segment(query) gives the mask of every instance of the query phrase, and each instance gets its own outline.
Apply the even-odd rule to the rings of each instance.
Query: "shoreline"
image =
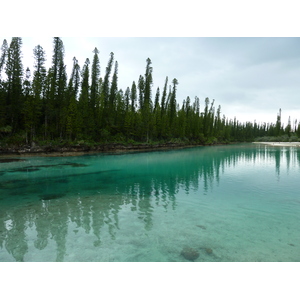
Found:
[[[300,142],[253,142],[253,144],[259,144],[271,146],[278,147],[300,147]]]
[[[3,148],[0,147],[0,157],[31,156],[51,157],[74,156],[80,156],[90,154],[116,154],[140,152],[163,151],[196,147],[210,146],[227,145],[232,143],[216,144],[193,144],[173,143],[158,144],[148,144],[144,143],[138,144],[129,144],[127,145],[119,143],[106,144],[94,146],[81,145],[65,146],[53,146],[49,145],[45,146],[32,146],[34,147],[27,146]],[[257,144],[278,147],[300,147],[300,142],[252,142],[252,144]]]
[[[27,146],[22,147],[0,148],[0,157],[19,156],[40,156],[44,157],[67,156],[80,156],[90,154],[96,154],[100,153],[107,154],[115,154],[139,152],[161,151],[187,148],[205,146],[198,144],[191,144],[169,143],[153,145],[154,144],[132,144],[126,145],[117,143],[115,144],[108,144],[93,146],[79,146],[81,145],[73,146],[37,146],[33,147]]]

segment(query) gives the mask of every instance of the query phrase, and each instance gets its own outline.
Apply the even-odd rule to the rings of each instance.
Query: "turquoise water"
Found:
[[[246,144],[229,146],[204,147],[165,151],[133,153],[114,155],[102,154],[73,157],[39,157],[19,156],[17,161],[1,161],[0,166],[0,261],[90,261],[145,262],[158,261],[165,262],[184,261],[206,262],[239,261],[300,261],[300,201],[299,190],[300,168],[300,149]],[[194,257],[187,257],[186,251],[197,253]]]

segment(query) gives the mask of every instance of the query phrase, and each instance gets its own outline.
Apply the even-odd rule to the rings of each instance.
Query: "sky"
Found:
[[[203,110],[205,98],[209,97],[210,101],[215,100],[215,107],[221,106],[221,114],[230,119],[237,118],[240,122],[255,121],[261,123],[266,122],[275,123],[280,107],[282,111],[282,121],[286,124],[290,115],[292,123],[300,117],[300,38],[278,37],[116,37],[61,37],[65,48],[65,56],[64,61],[67,66],[67,73],[71,72],[74,56],[78,59],[81,68],[88,57],[92,63],[94,47],[98,47],[100,61],[101,77],[105,76],[105,69],[112,51],[119,67],[118,87],[124,91],[131,86],[133,81],[138,82],[139,75],[145,75],[146,59],[151,58],[153,70],[153,101],[158,86],[162,94],[166,77],[168,77],[168,84],[171,85],[174,78],[178,79],[177,100],[180,106],[188,95],[193,103],[196,95],[200,100],[200,109]],[[46,66],[50,68],[53,52],[53,37],[22,37],[23,68],[29,67],[33,73],[34,62],[33,55],[33,48],[39,44],[45,49],[47,59]],[[12,37],[2,37],[1,42],[6,38],[9,44]]]

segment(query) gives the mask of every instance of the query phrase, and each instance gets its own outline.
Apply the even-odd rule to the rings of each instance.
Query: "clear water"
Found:
[[[240,145],[191,148],[187,149],[114,155],[89,155],[74,157],[17,157],[23,160],[0,163],[0,261],[116,261],[120,262],[181,261],[212,262],[231,261],[300,261],[300,197],[299,190],[300,168],[300,149],[247,144]],[[192,248],[199,256],[191,259],[182,254],[186,247]]]

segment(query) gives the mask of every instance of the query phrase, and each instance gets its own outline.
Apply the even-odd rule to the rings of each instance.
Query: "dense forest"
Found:
[[[47,71],[45,67],[46,53],[40,44],[33,49],[34,61],[33,72],[28,68],[24,71],[22,63],[22,39],[18,37],[13,37],[9,45],[5,39],[1,48],[0,65],[0,145],[13,145],[59,143],[77,144],[82,143],[162,143],[169,142],[191,144],[208,144],[253,141],[258,138],[297,140],[300,136],[300,124],[295,123],[291,126],[291,120],[285,128],[281,122],[281,111],[278,112],[276,123],[260,124],[248,122],[244,123],[221,116],[221,106],[215,107],[215,102],[206,97],[201,112],[200,105],[200,100],[197,96],[193,99],[186,97],[179,106],[176,95],[179,82],[176,78],[170,80],[166,77],[164,86],[153,92],[152,63],[150,58],[146,58],[146,66],[144,75],[140,75],[130,86],[123,90],[118,87],[118,63],[111,51],[104,75],[100,74],[99,50],[94,48],[92,62],[87,58],[83,66],[79,66],[77,59],[73,57],[73,67],[69,79],[67,75],[64,59],[64,47],[62,39],[58,37],[53,37],[53,46],[52,65]]]

